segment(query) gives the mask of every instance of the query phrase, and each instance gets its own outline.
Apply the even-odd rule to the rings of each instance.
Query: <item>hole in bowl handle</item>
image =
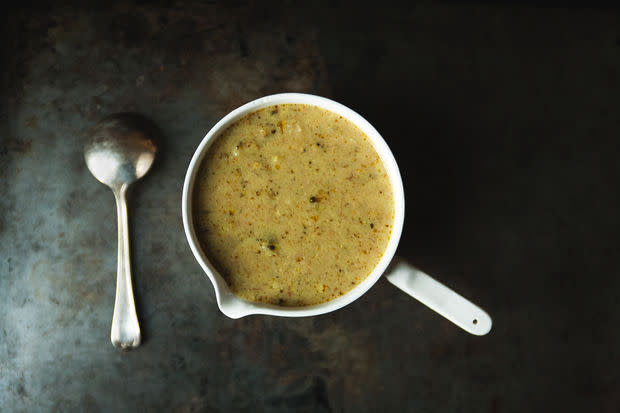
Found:
[[[471,334],[482,336],[488,333],[492,326],[492,319],[485,311],[427,274],[419,270],[400,258],[395,258],[386,274],[387,280],[391,283],[439,314]]]

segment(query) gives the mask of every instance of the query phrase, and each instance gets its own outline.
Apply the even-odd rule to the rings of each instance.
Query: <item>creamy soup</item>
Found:
[[[225,279],[233,293],[247,300],[286,306],[305,306],[326,302],[346,293],[366,278],[378,263],[386,248],[391,234],[394,215],[392,190],[386,170],[366,135],[351,122],[332,112],[310,105],[286,104],[267,107],[245,116],[224,131],[211,146],[201,164],[194,187],[193,207],[196,232],[205,254]]]

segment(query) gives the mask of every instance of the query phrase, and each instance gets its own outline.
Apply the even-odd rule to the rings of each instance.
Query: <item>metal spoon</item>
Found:
[[[135,114],[123,113],[110,116],[104,119],[93,128],[84,148],[84,157],[89,170],[98,180],[111,188],[116,199],[118,231],[118,256],[116,294],[111,331],[111,341],[114,346],[126,350],[139,347],[141,336],[135,306],[132,287],[129,246],[129,233],[127,216],[126,193],[129,186],[148,172],[155,158],[156,147],[148,133],[150,124],[147,119]]]

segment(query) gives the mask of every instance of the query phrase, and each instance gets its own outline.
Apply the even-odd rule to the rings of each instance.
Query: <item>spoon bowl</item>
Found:
[[[127,351],[140,345],[141,336],[132,289],[129,244],[129,235],[126,200],[126,193],[129,186],[147,173],[154,161],[157,149],[149,133],[152,129],[150,121],[138,114],[122,113],[107,117],[94,126],[84,147],[84,156],[88,168],[95,178],[111,188],[115,197],[117,209],[118,239],[118,257],[116,294],[111,332],[111,341],[114,346]]]
[[[147,134],[147,120],[136,114],[122,113],[107,117],[97,124],[92,130],[89,138],[84,147],[84,153],[87,166],[96,179],[113,189],[125,185],[129,185],[144,176],[153,164],[156,152],[156,147],[151,138]]]

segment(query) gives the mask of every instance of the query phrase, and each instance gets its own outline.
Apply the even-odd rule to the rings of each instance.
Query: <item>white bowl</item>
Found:
[[[404,220],[404,195],[402,181],[398,167],[393,155],[385,141],[374,127],[359,114],[341,104],[326,98],[308,94],[292,93],[283,93],[263,97],[248,103],[232,111],[217,123],[205,136],[192,157],[185,179],[182,198],[182,212],[185,231],[192,252],[214,286],[218,306],[223,313],[233,319],[252,314],[265,314],[290,317],[311,316],[327,313],[338,309],[356,300],[374,285],[386,269],[393,257],[400,239]],[[220,133],[243,116],[265,107],[279,104],[302,104],[313,105],[333,112],[349,120],[366,134],[383,163],[388,174],[393,193],[394,205],[394,219],[392,233],[382,258],[367,278],[344,295],[330,301],[316,305],[300,307],[286,307],[253,302],[239,298],[231,292],[226,282],[209,260],[201,248],[194,228],[192,208],[193,185],[201,162],[211,145]]]
[[[218,122],[205,136],[192,157],[185,179],[182,198],[182,212],[185,231],[192,252],[214,286],[218,306],[223,313],[233,319],[253,314],[263,314],[292,317],[311,316],[327,313],[338,309],[356,300],[372,287],[386,270],[394,256],[401,235],[405,213],[403,184],[397,164],[388,146],[376,129],[360,115],[343,105],[329,99],[313,95],[296,93],[283,93],[260,98],[246,104],[231,112]],[[300,307],[286,307],[247,301],[238,297],[231,292],[226,282],[204,253],[198,241],[194,228],[192,208],[193,185],[201,162],[210,146],[220,133],[243,116],[262,108],[277,104],[305,104],[317,106],[335,113],[349,120],[366,134],[383,163],[388,175],[392,187],[394,204],[394,219],[392,233],[386,249],[379,262],[367,278],[344,295],[330,301],[316,305]],[[486,312],[435,279],[399,259],[385,276],[390,282],[471,334],[484,335],[491,330],[492,320]]]

